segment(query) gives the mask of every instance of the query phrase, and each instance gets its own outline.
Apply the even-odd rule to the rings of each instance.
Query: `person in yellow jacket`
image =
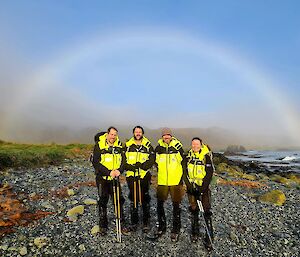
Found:
[[[210,183],[212,178],[214,169],[212,159],[212,153],[210,149],[207,145],[203,144],[201,139],[198,137],[193,137],[191,144],[191,148],[187,156],[187,168],[184,173],[184,180],[187,186],[188,198],[190,206],[189,208],[191,215],[191,242],[197,242],[199,235],[199,209],[197,204],[197,200],[201,200],[203,206],[204,212],[204,216],[211,238],[213,238],[213,233],[211,215],[212,217],[211,206],[211,192],[209,188]],[[207,233],[204,242],[207,249],[210,249],[212,246]]]
[[[95,170],[96,178],[96,182],[98,190],[99,198],[98,204],[100,220],[99,224],[100,230],[100,235],[106,235],[108,227],[107,210],[107,205],[110,195],[113,199],[113,179],[119,177],[124,170],[124,165],[125,161],[124,150],[120,141],[118,137],[118,130],[114,127],[109,127],[106,133],[98,133],[95,137],[95,141],[96,141],[93,153],[93,158],[92,162]],[[124,224],[123,206],[125,201],[120,188],[121,217],[122,229],[122,234],[129,234],[129,230]]]
[[[131,230],[134,231],[137,229],[139,219],[138,214],[138,210],[139,202],[142,206],[143,214],[143,232],[147,232],[150,228],[149,229],[150,213],[150,200],[149,189],[151,181],[151,174],[149,170],[153,165],[155,160],[155,155],[154,150],[150,142],[144,135],[144,130],[141,126],[137,126],[133,128],[133,137],[126,142],[126,152],[125,150],[126,160],[125,166],[126,174],[126,178],[129,189],[129,198],[131,202],[130,210],[131,218]]]
[[[182,180],[184,163],[185,161],[183,148],[181,142],[172,136],[172,132],[170,128],[162,128],[162,138],[158,141],[158,145],[155,150],[156,156],[156,161],[158,172],[157,201],[158,226],[156,234],[157,237],[161,236],[162,234],[166,232],[166,218],[164,208],[164,203],[167,199],[170,192],[173,206],[173,226],[171,232],[171,240],[174,242],[178,241],[179,236],[181,227],[181,219],[180,215],[181,211],[180,205],[184,193],[183,190],[183,182]]]

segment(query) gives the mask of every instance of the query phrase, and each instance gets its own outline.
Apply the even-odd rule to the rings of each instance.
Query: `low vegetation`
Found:
[[[62,162],[66,159],[81,158],[88,158],[93,146],[84,144],[70,144],[66,145],[48,144],[39,145],[35,144],[24,144],[8,143],[0,140],[0,170],[7,168],[11,168],[22,167],[26,168],[42,166],[49,165],[58,164]]]

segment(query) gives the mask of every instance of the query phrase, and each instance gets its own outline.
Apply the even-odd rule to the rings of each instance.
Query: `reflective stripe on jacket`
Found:
[[[189,152],[187,156],[187,160],[188,178],[190,183],[194,183],[198,185],[198,186],[202,186],[203,180],[203,179],[206,175],[205,164],[206,166],[205,160],[205,156],[206,154],[210,154],[210,150],[207,146],[203,144],[199,152],[196,153],[191,150]]]
[[[107,136],[107,132],[105,134],[99,137],[99,141],[98,144],[100,149],[101,159],[100,163],[104,166],[109,170],[112,170],[119,169],[121,165],[122,159],[122,145],[118,137],[117,138],[113,145],[114,146],[109,146],[106,140]],[[112,180],[112,176],[103,176],[104,179],[108,180]]]
[[[126,143],[126,154],[125,152],[126,158],[126,162],[130,165],[135,165],[137,162],[144,163],[148,160],[149,160],[150,152],[150,148],[151,144],[149,140],[145,137],[142,138],[141,145],[137,145],[133,137],[128,141]],[[126,170],[126,177],[135,176],[140,176],[140,178],[144,178],[147,172],[147,170],[140,169],[134,170],[135,171],[130,170]]]

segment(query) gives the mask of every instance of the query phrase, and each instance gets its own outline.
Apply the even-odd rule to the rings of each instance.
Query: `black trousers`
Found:
[[[106,208],[109,200],[109,197],[111,197],[113,203],[114,200],[113,197],[113,181],[111,180],[106,180],[101,177],[96,177],[96,182],[98,190],[99,198],[99,203],[100,207]],[[123,207],[125,200],[122,194],[121,185],[120,188],[120,200],[121,208]]]
[[[151,182],[151,173],[149,172],[148,171],[143,179],[140,179],[141,191],[141,198],[142,203],[150,203],[151,198],[149,194],[149,190]],[[126,178],[129,189],[129,198],[131,202],[134,202],[134,184],[135,178],[132,176]],[[137,203],[139,199],[139,194],[138,181],[136,180],[136,190]]]

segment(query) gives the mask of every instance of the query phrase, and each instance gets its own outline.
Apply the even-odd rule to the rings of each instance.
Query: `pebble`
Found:
[[[79,214],[83,214],[84,212],[84,207],[83,205],[79,205],[77,206],[76,206],[71,209],[67,211],[67,216],[75,216]]]
[[[100,230],[99,225],[95,225],[91,230],[91,234],[94,235],[98,233],[99,233]]]
[[[26,247],[21,247],[19,253],[19,254],[23,256],[27,254],[27,252],[28,252]]]
[[[37,195],[34,191],[33,193],[29,194],[29,198],[30,196],[31,198],[36,196]]]
[[[54,207],[48,202],[44,202],[40,205],[43,207],[47,209],[54,209]]]
[[[0,248],[0,250],[6,251],[7,250],[9,246],[7,245],[1,245]]]
[[[85,199],[84,202],[84,204],[89,205],[96,205],[97,203],[97,201],[93,199],[87,198],[89,199]]]
[[[230,239],[236,243],[239,243],[239,239],[237,235],[232,231],[230,233]]]
[[[86,249],[84,244],[80,244],[79,247],[80,251],[85,251]]]
[[[75,193],[73,189],[68,189],[67,192],[69,196],[71,196],[75,195]]]
[[[39,248],[41,248],[47,245],[49,240],[47,237],[38,237],[34,239],[34,244]]]
[[[116,243],[115,219],[112,201],[108,203],[108,215],[109,225],[107,237],[100,236],[98,223],[99,221],[98,208],[94,205],[98,196],[97,188],[89,186],[81,186],[72,197],[60,198],[53,195],[53,199],[47,197],[49,192],[65,188],[78,182],[93,181],[94,177],[93,168],[87,163],[77,164],[69,161],[67,170],[65,164],[58,168],[48,167],[41,169],[29,169],[24,172],[10,171],[10,175],[5,177],[9,185],[12,185],[16,192],[34,193],[44,196],[42,200],[28,201],[23,204],[31,211],[38,210],[43,207],[57,213],[35,221],[28,226],[22,226],[16,227],[16,232],[1,238],[0,256],[21,256],[21,248],[26,247],[28,256],[150,256],[208,256],[202,242],[205,235],[202,217],[199,218],[201,233],[201,237],[198,244],[191,244],[189,238],[190,230],[189,205],[186,195],[183,199],[181,216],[182,226],[179,242],[174,244],[170,239],[170,232],[172,225],[172,206],[170,198],[165,202],[165,209],[167,220],[167,232],[157,241],[146,241],[140,225],[137,232],[127,236],[122,235],[122,243]],[[299,206],[300,196],[299,191],[295,188],[288,189],[284,186],[269,180],[265,175],[268,188],[251,189],[217,184],[211,187],[212,195],[212,216],[215,238],[214,246],[216,256],[286,256],[290,257],[298,255],[299,228],[298,221],[300,214]],[[267,205],[253,199],[271,190],[282,190],[287,197],[283,208],[275,205]],[[155,190],[151,186],[151,227],[154,227],[157,219]],[[130,202],[128,200],[128,189],[126,183],[121,188],[126,201],[124,206],[125,210],[126,220],[129,221]],[[70,216],[66,215],[69,211],[79,206],[84,206]],[[48,238],[36,245],[37,238]],[[142,220],[141,207],[138,214]],[[32,181],[28,183],[30,176]],[[4,178],[0,175],[0,180]],[[70,220],[77,222],[68,222]],[[11,252],[7,252],[9,248]]]
[[[75,205],[79,203],[78,200],[74,200],[70,203],[73,205]]]

